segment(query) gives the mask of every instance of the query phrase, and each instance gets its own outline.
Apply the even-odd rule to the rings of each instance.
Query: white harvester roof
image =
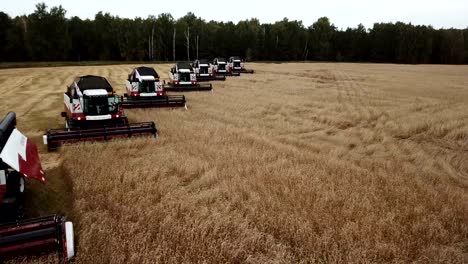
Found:
[[[107,90],[103,89],[91,89],[89,90],[85,90],[83,93],[84,95],[89,96],[101,96],[108,95],[108,94]]]
[[[154,76],[139,76],[140,81],[155,81],[155,80]]]

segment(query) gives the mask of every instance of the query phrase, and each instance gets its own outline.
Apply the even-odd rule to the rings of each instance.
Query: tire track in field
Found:
[[[416,163],[414,157],[422,154],[425,158],[422,160],[429,160],[433,159],[437,160],[437,165],[441,173],[445,172],[452,176],[453,179],[460,180],[466,184],[468,181],[468,168],[465,164],[463,156],[467,155],[467,150],[460,146],[452,147],[448,153],[445,149],[447,145],[451,145],[450,142],[440,142],[436,145],[434,142],[427,144],[412,144],[410,145],[399,142],[402,140],[396,140],[395,144],[391,148],[394,153],[413,164],[416,167],[426,165],[423,163]],[[363,101],[364,89],[358,84],[352,80],[346,72],[340,70],[339,75],[344,79],[345,87],[353,91],[352,95],[355,103],[364,107],[358,108],[361,117],[365,117],[359,126],[363,135],[370,133],[376,136],[395,137],[385,129],[375,130],[378,124],[383,125],[389,119],[389,115],[384,112],[376,114],[370,108],[365,106],[369,101]],[[427,113],[435,113],[447,108],[447,104],[437,103],[421,109]],[[405,111],[405,113],[392,117],[396,119],[410,116],[417,113],[409,111]],[[406,98],[400,97],[398,101],[410,101]],[[412,138],[402,141],[409,141],[418,142]],[[423,134],[415,135],[417,137],[423,136]],[[382,116],[386,118],[379,118]],[[434,166],[432,169],[436,169]],[[377,118],[372,117],[377,116]]]
[[[370,97],[370,93],[366,92],[362,85],[356,82],[344,71],[338,71],[338,74],[341,80],[342,89],[345,89],[349,91],[349,101],[351,101],[354,108],[358,113],[358,122],[353,130],[355,131],[360,142],[357,147],[364,146],[371,144],[381,144],[383,138],[393,138],[393,135],[386,128],[385,124],[390,119],[390,115],[385,110],[371,107],[372,98]],[[416,152],[419,152],[419,149],[409,148],[403,144],[399,144],[399,140],[393,140],[381,146],[389,152],[404,159],[411,160],[411,156],[414,156]],[[397,118],[399,117],[393,116],[391,118]]]
[[[62,101],[62,94],[65,90],[69,79],[73,79],[73,72],[68,70],[65,68],[61,68],[56,70],[52,71],[47,70],[45,74],[41,74],[37,79],[33,80],[33,84],[27,92],[27,104],[24,104],[29,107],[25,109],[22,116],[27,116],[31,113],[40,112],[47,112],[48,110],[55,109],[56,106],[62,106],[58,103]],[[42,91],[39,96],[34,96],[38,91]],[[46,87],[52,87],[52,89],[46,89]],[[38,118],[36,114],[34,118]]]
[[[341,89],[345,90],[347,95],[346,100],[349,101],[357,115],[355,120],[352,121],[357,124],[354,126],[361,126],[367,122],[373,117],[373,113],[369,104],[369,99],[362,86],[354,81],[347,72],[339,69],[336,73],[339,79],[338,85]]]
[[[321,144],[325,144],[328,138],[316,138],[310,131],[318,132],[322,130],[327,130],[334,124],[330,124],[331,120],[317,115],[318,108],[310,107],[315,104],[308,102],[301,102],[301,97],[292,104],[281,100],[284,96],[284,89],[282,85],[274,89],[269,89],[267,94],[264,90],[253,87],[249,87],[251,83],[246,80],[239,79],[236,86],[236,90],[252,90],[247,98],[232,97],[231,90],[215,92],[213,100],[210,100],[209,107],[204,108],[204,117],[239,128],[250,127],[263,133],[273,130],[278,132],[269,136],[279,141],[284,141],[284,137],[297,136],[298,130],[303,131],[307,131],[308,138],[295,140],[300,144],[307,142],[315,152],[318,148],[310,145],[310,137],[315,138],[314,142]],[[223,109],[229,112],[237,110],[241,115],[219,115],[219,110]],[[242,106],[241,108],[226,109],[226,100]],[[311,106],[305,108],[301,106],[307,103]],[[242,108],[248,108],[247,112]],[[292,132],[289,127],[293,128]],[[240,95],[236,92],[236,96]],[[255,115],[255,118],[250,118]]]
[[[336,89],[338,93],[337,98],[338,103],[343,107],[338,116],[335,116],[335,120],[338,117],[341,119],[337,126],[338,129],[345,130],[349,128],[353,127],[357,125],[358,120],[356,120],[356,113],[360,113],[362,111],[360,105],[356,103],[357,92],[355,91],[355,87],[350,86],[347,79],[344,75],[341,70],[334,69],[333,74],[336,80],[332,85]]]

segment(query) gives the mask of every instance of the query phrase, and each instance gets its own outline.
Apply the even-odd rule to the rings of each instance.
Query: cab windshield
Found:
[[[200,74],[207,74],[208,72],[208,66],[200,66]]]
[[[155,86],[155,82],[153,81],[142,81],[139,86],[139,92],[142,93],[154,93],[156,88]]]
[[[110,97],[106,96],[86,96],[82,99],[84,99],[84,114],[92,116],[97,115],[104,115],[113,114],[117,113],[118,109],[118,104],[119,102],[117,97],[113,96]]]
[[[180,73],[179,76],[181,82],[189,82],[191,81],[190,74],[191,73]]]

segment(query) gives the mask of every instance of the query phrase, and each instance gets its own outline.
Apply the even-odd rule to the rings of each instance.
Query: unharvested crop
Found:
[[[155,120],[160,130],[160,138],[142,138],[102,143],[90,143],[66,146],[57,153],[48,153],[41,147],[44,166],[49,174],[50,184],[45,187],[34,183],[29,197],[39,196],[41,200],[30,204],[30,215],[62,210],[75,222],[78,245],[77,263],[350,263],[379,262],[468,263],[468,66],[419,66],[356,64],[291,64],[251,64],[257,73],[214,83],[214,93],[187,93],[188,110],[147,109],[126,111],[131,122]],[[1,113],[11,110],[18,112],[20,130],[38,142],[45,129],[64,126],[59,114],[63,107],[63,91],[76,75],[95,74],[107,77],[120,94],[124,92],[124,79],[134,65],[14,69],[0,71]],[[17,261],[37,262],[56,261],[53,255]],[[154,65],[163,77],[171,65]]]

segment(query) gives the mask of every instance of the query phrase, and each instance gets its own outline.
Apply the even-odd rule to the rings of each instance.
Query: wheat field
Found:
[[[288,63],[284,64],[248,64],[257,74],[230,78],[225,82],[215,82],[213,93],[186,93],[189,109],[139,109],[125,111],[131,122],[155,120],[160,134],[159,138],[141,138],[100,143],[87,143],[65,146],[57,152],[49,153],[41,146],[41,158],[49,180],[47,186],[29,182],[28,211],[31,216],[62,211],[74,222],[78,246],[76,263],[427,263],[468,263],[468,66],[457,66],[312,63]],[[0,70],[1,116],[8,111],[17,111],[20,130],[39,144],[46,129],[62,127],[63,91],[75,76],[90,74],[105,76],[120,94],[124,93],[124,79],[135,65],[41,68]],[[37,258],[19,258],[13,262],[41,263],[58,261],[54,254]],[[153,65],[164,79],[171,64]]]

